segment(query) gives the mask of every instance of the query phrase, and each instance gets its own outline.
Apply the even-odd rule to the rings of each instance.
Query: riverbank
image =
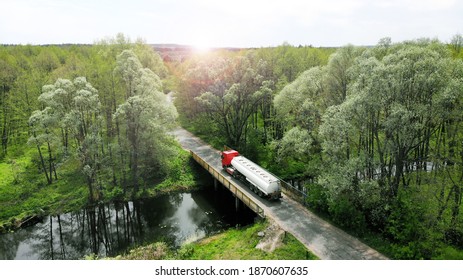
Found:
[[[167,259],[188,260],[277,260],[302,260],[306,259],[313,260],[319,259],[306,249],[305,246],[290,234],[280,230],[277,226],[266,221],[261,221],[253,224],[247,227],[241,228],[230,229],[216,235],[202,239],[196,242],[185,244],[176,250],[170,248],[164,243],[160,242],[154,243],[131,250],[128,254],[118,256],[110,259],[133,260],[163,260]],[[90,256],[87,258],[91,259],[94,257]]]
[[[48,185],[42,175],[37,170],[37,166],[34,160],[36,151],[32,149],[27,149],[23,151],[15,153],[0,162],[0,233],[9,232],[32,224],[41,220],[42,217],[75,211],[89,206],[88,197],[88,191],[83,174],[79,171],[77,159],[68,158],[60,167],[59,179]],[[128,191],[124,194],[121,187],[106,184],[102,191],[104,195],[98,203],[106,203],[112,201],[125,201],[136,199],[153,197],[170,192],[182,192],[196,189],[200,175],[188,152],[177,146],[177,156],[170,161],[172,171],[164,178],[150,185],[142,186],[137,193]]]

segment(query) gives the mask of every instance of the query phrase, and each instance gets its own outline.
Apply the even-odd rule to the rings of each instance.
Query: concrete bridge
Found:
[[[235,197],[241,201],[260,216],[272,220],[276,223],[284,230],[290,233],[306,246],[306,248],[322,259],[354,260],[381,259],[387,259],[386,257],[340,229],[323,220],[283,193],[283,198],[279,201],[270,201],[260,197],[254,193],[241,182],[233,178],[227,173],[222,170],[220,156],[220,152],[205,143],[186,130],[180,128],[172,132],[185,150],[189,150],[193,158],[215,178],[215,183],[219,182],[233,193]]]

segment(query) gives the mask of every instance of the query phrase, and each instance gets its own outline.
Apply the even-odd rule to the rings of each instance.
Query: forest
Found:
[[[166,132],[176,125],[177,111],[164,93],[162,82],[167,76],[167,70],[158,54],[149,46],[141,41],[132,42],[121,34],[113,38],[105,39],[91,46],[79,45],[51,46],[0,46],[1,82],[1,131],[2,137],[0,195],[0,220],[4,230],[20,225],[24,219],[42,213],[57,214],[106,201],[121,200],[152,195],[164,188],[191,186],[194,182],[189,169],[188,154],[182,150]]]
[[[178,123],[218,149],[227,144],[305,192],[304,203],[311,210],[352,234],[392,259],[463,259],[463,219],[461,215],[463,188],[463,134],[461,130],[463,98],[463,37],[456,34],[448,44],[427,38],[395,43],[389,38],[381,39],[376,46],[366,47],[348,45],[340,48],[319,48],[285,44],[270,48],[244,49],[215,49],[206,53],[157,51],[141,40],[134,42],[120,34],[90,45],[36,46],[0,46],[0,131],[1,135],[0,168],[0,224],[3,230],[11,229],[29,216],[44,213],[60,213],[103,201],[148,196],[161,191],[195,185],[188,156],[168,133]]]

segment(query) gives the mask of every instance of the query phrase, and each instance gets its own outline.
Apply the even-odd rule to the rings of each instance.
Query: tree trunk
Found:
[[[66,259],[66,255],[65,244],[63,236],[62,227],[61,222],[60,215],[57,215],[58,227],[59,231],[60,243],[62,258],[62,259]]]
[[[54,256],[53,239],[53,220],[51,214],[49,217],[49,221],[50,227],[49,225],[50,237],[50,254],[51,260],[54,260]]]
[[[453,186],[454,190],[454,204],[452,208],[452,214],[451,223],[452,227],[456,227],[458,222],[458,218],[460,210],[462,198],[461,191],[461,187],[460,187],[456,185]]]
[[[404,148],[400,147],[399,146],[399,150],[396,154],[395,159],[395,166],[396,168],[393,181],[391,187],[391,196],[396,197],[398,193],[399,185],[403,175],[404,164],[405,154]]]
[[[52,184],[53,180],[52,178],[53,174],[53,158],[52,153],[51,146],[49,142],[47,142],[49,157],[49,184]]]

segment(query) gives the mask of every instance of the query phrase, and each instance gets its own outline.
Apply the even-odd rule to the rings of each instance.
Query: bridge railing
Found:
[[[206,162],[202,158],[192,151],[190,152],[194,160],[197,162],[205,169],[224,186],[229,189],[232,193],[253,211],[263,218],[264,216],[264,210],[249,197],[238,188],[236,187],[234,182],[231,181],[223,175],[222,175],[220,171]]]
[[[304,190],[301,190],[297,188],[289,183],[280,179],[283,191],[284,191],[284,193],[290,196],[294,199],[303,204],[304,205],[306,205],[307,196],[308,196],[307,192],[304,188]]]

